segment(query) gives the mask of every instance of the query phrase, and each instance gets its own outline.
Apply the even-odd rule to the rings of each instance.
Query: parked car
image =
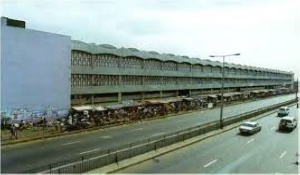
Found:
[[[290,111],[288,107],[280,107],[278,110],[278,116],[285,116],[289,115],[289,111]]]
[[[240,133],[243,134],[252,134],[260,131],[261,130],[261,126],[257,123],[259,122],[251,122],[247,121],[249,122],[244,122],[239,128]]]
[[[297,126],[297,120],[293,117],[289,116],[285,116],[287,117],[284,117],[280,120],[278,128],[280,129],[278,130],[283,130],[285,129],[292,130],[296,128]]]

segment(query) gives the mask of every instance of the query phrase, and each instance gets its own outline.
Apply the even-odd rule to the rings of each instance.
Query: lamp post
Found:
[[[296,96],[297,104],[297,108],[299,108],[298,97],[298,87],[299,81],[298,83],[298,79],[297,77],[296,85],[295,89],[296,87]]]
[[[221,55],[210,55],[210,57],[221,57],[223,58],[222,67],[222,78],[221,85],[222,83],[221,88],[221,101],[220,116],[220,129],[224,128],[223,127],[223,103],[224,87],[224,67],[225,57],[232,56],[238,56],[241,54],[239,53],[235,53],[237,54]]]

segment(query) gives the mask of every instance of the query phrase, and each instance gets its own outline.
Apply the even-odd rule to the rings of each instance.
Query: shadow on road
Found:
[[[243,133],[243,134],[239,132],[237,133],[236,134],[236,135],[244,137],[249,137],[255,134],[254,132],[254,134],[248,133]]]
[[[284,130],[281,130],[277,129],[276,131],[277,133],[288,134],[294,131],[295,130],[286,130],[288,129]]]

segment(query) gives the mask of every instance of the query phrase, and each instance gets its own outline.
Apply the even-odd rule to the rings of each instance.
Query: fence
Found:
[[[176,132],[160,136],[153,137],[143,140],[120,146],[115,148],[111,148],[106,150],[100,150],[97,152],[83,156],[77,157],[45,166],[39,167],[22,173],[53,173],[57,174],[64,173],[82,173],[111,164],[119,162],[126,159],[152,151],[155,151],[160,148],[184,141],[191,138],[217,129],[220,127],[219,120],[203,124]],[[230,117],[223,119],[224,126],[241,121],[277,108],[281,106],[290,104],[295,102],[297,100],[291,100],[289,101],[262,108],[241,114],[236,116]]]

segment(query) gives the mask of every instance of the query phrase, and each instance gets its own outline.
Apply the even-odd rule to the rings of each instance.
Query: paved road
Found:
[[[132,174],[137,173],[161,173],[165,174],[170,173],[223,173],[229,174],[234,173],[258,173],[262,174],[285,173],[298,173],[298,166],[295,165],[296,155],[298,148],[298,131],[297,129],[291,132],[281,132],[277,130],[280,118],[275,113],[261,119],[257,120],[262,127],[261,132],[248,136],[239,135],[238,129],[234,129],[203,141],[156,158],[117,172],[118,173],[128,173]],[[294,105],[291,109],[291,115],[297,117],[299,111]]]
[[[39,166],[55,162],[72,157],[91,153],[100,149],[105,149],[140,140],[145,139],[148,137],[162,135],[166,133],[173,132],[185,128],[194,126],[211,121],[219,119],[219,109],[213,109],[211,110],[203,111],[180,115],[164,119],[148,121],[135,124],[121,126],[80,134],[31,143],[2,147],[1,150],[1,172],[19,172]],[[259,108],[271,105],[292,99],[296,96],[292,94],[283,96],[275,97],[257,101],[226,107],[224,110],[224,117],[228,117]]]

